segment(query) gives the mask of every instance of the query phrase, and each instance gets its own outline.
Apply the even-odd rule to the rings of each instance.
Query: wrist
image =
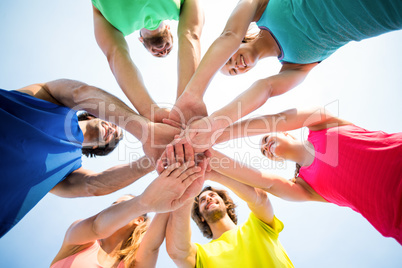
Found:
[[[136,197],[137,198],[139,207],[141,211],[141,214],[144,214],[150,212],[154,212],[154,209],[151,204],[152,203],[147,200],[146,201],[146,197],[144,197],[144,193]]]

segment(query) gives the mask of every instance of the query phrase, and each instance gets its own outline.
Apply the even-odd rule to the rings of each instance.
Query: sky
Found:
[[[105,58],[94,40],[91,4],[89,0],[54,1],[50,0],[24,1],[20,0],[1,0],[0,5],[0,88],[11,90],[32,84],[62,78],[76,79],[104,89],[120,98],[132,107],[116,83]],[[325,106],[341,118],[369,130],[381,130],[389,133],[402,132],[402,93],[401,89],[402,79],[400,63],[402,59],[402,30],[364,41],[350,43],[314,68],[302,84],[284,95],[273,98],[250,116],[276,113],[291,108],[304,108],[314,106]],[[347,208],[313,202],[293,203],[270,196],[276,215],[286,226],[278,237],[296,268],[319,267],[402,267],[402,248],[394,239],[382,237],[362,216]],[[139,195],[158,174],[152,172],[130,186],[107,196],[99,197],[67,199],[48,194],[22,221],[0,240],[0,267],[48,267],[59,249],[68,226],[77,219],[90,217],[108,206],[120,196],[127,193]],[[166,59],[153,58],[140,44],[137,32],[127,37],[132,58],[141,71],[145,84],[154,100],[166,107],[171,107],[175,100],[177,79],[176,69],[177,55],[177,45]],[[211,83],[204,98],[209,114],[218,109],[249,87],[254,81],[277,73],[281,66],[275,58],[261,61],[256,68],[244,75],[229,78],[218,73]],[[258,148],[259,136],[246,140],[237,140],[215,147],[220,151],[261,170],[291,178],[294,171],[294,163],[277,164],[264,160]],[[201,39],[202,53],[206,52],[210,44],[218,37],[237,1],[229,0],[201,0],[205,15],[205,25]],[[126,133],[125,138],[114,152],[108,156],[94,159],[83,158],[83,167],[98,172],[110,167],[136,160],[143,155],[141,147],[134,137]],[[167,254],[164,243],[160,251],[157,267],[176,267]],[[243,223],[250,214],[246,204],[232,194],[238,207],[239,223]],[[207,239],[203,238],[197,227],[193,224],[192,241],[207,244]],[[292,132],[298,138],[306,137],[306,130]],[[171,26],[175,32],[178,24],[172,21]]]

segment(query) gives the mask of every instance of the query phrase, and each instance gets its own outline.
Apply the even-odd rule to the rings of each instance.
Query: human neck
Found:
[[[156,36],[154,35],[158,34],[163,31],[164,27],[163,28],[164,24],[162,21],[159,26],[155,30],[151,30],[144,28],[143,27],[140,31],[142,37],[145,38],[152,36]]]
[[[208,223],[213,235],[212,239],[214,239],[214,240],[218,238],[224,233],[237,227],[236,226],[236,225],[226,213],[225,216],[221,219],[216,222],[212,223]]]
[[[104,266],[110,266],[107,264],[114,264],[117,260],[117,253],[122,247],[125,241],[132,235],[133,229],[135,227],[129,226],[131,227],[124,227],[117,231],[112,235],[106,238],[100,240],[101,248],[101,249],[98,254],[98,259],[100,263]]]
[[[83,134],[84,136],[86,132],[86,127],[88,122],[86,121],[88,120],[83,120],[85,121],[78,121],[78,124]]]
[[[308,166],[312,164],[314,160],[315,156],[315,152],[314,147],[309,141],[304,141],[306,142],[296,142],[293,146],[294,149],[290,152],[284,157],[285,159],[293,161],[297,163],[301,166]]]
[[[277,43],[274,38],[270,33],[269,31],[265,30],[261,30],[260,35],[260,37],[255,40],[255,44],[253,46],[257,52],[258,54],[258,58],[261,59],[274,56],[275,57],[279,57],[281,53],[281,51]]]

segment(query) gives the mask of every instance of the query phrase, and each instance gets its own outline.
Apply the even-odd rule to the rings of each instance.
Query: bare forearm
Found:
[[[73,172],[65,179],[54,187],[51,191],[52,193],[62,197],[75,198],[73,197],[95,196],[106,195],[125,187],[131,184],[153,170],[153,166],[149,162],[147,158],[143,157],[132,163],[113,167],[102,172],[98,173],[81,168]]]
[[[257,196],[255,190],[255,188],[237,181],[220,173],[215,171],[211,171],[208,175],[208,179],[219,183],[227,187],[231,190],[239,197],[243,200],[250,204],[252,204],[256,202]]]
[[[103,238],[108,237],[129,223],[134,219],[144,214],[149,212],[150,206],[146,206],[140,201],[141,195],[127,201],[119,203],[104,210],[98,214],[94,220],[92,225],[92,229],[98,238]]]
[[[192,203],[192,201],[188,201],[187,203],[177,210],[172,212],[169,219],[167,226],[166,233],[166,245],[168,254],[179,267],[195,267],[195,246],[191,242],[191,237],[190,214]]]
[[[114,192],[127,186],[133,183],[155,169],[148,158],[144,156],[138,160],[125,165],[114,167],[97,174],[97,175],[91,177],[88,181],[89,186],[92,190],[93,195],[105,195]]]
[[[140,246],[136,254],[136,259],[135,266],[138,268],[142,267],[146,268],[151,267],[155,267],[157,260],[160,245],[162,244],[165,237],[166,228],[168,219],[169,219],[170,213],[157,213],[153,219],[144,237],[141,242]]]
[[[211,150],[215,162],[220,164],[211,165],[212,168],[218,172],[227,176],[234,180],[263,190],[283,199],[291,201],[302,201],[311,200],[311,195],[300,185],[273,174],[268,173],[264,173],[243,163],[240,163],[215,150]],[[210,163],[212,163],[211,159]]]
[[[179,36],[179,41],[178,64],[178,77],[177,98],[182,94],[184,90],[191,78],[195,72],[199,64],[201,56],[201,52],[199,36],[194,36],[190,33],[186,33]]]
[[[241,118],[263,105],[271,95],[269,83],[263,80],[259,80],[252,85],[247,91],[243,93],[227,105],[219,110],[215,112],[210,116],[215,125],[214,128],[219,129],[225,128],[232,124]]]
[[[151,117],[151,111],[152,107],[156,105],[152,98],[150,96],[144,84],[142,76],[140,72],[131,59],[129,52],[123,49],[117,48],[115,52],[108,56],[109,65],[119,85],[127,97],[137,110],[140,114],[150,119]]]
[[[210,82],[214,76],[222,67],[230,57],[239,47],[242,39],[239,35],[235,35],[231,33],[227,33],[226,35],[221,35],[210,47],[205,55],[201,61],[199,66],[196,71],[194,75],[187,86],[189,93],[198,98],[202,98]]]

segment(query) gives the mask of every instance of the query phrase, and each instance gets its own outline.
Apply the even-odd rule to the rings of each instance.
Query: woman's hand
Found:
[[[202,118],[208,115],[206,107],[202,99],[195,96],[185,91],[180,97],[179,97],[171,111],[169,115],[169,119],[178,123],[181,125],[184,125],[195,120]]]
[[[203,183],[203,178],[205,170],[205,166],[195,166],[195,161],[190,161],[183,164],[177,162],[169,166],[161,172],[161,173],[147,188],[140,196],[141,204],[149,211],[160,213],[172,211],[178,208],[191,196],[185,191],[193,189],[192,184],[196,183],[197,186]]]

